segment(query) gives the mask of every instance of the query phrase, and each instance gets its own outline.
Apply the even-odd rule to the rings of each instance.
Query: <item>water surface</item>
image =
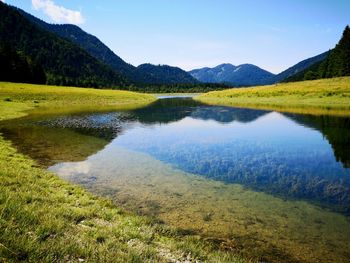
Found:
[[[157,101],[149,106],[138,110],[120,112],[90,113],[50,117],[32,116],[13,121],[3,122],[0,126],[0,131],[21,150],[65,179],[81,185],[96,193],[111,197],[120,205],[137,213],[151,216],[214,242],[221,248],[268,261],[279,262],[350,262],[350,118],[291,114],[266,111],[205,105],[188,98],[166,98]]]

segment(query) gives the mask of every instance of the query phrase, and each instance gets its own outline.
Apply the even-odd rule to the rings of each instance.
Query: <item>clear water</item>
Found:
[[[341,117],[301,115],[237,108],[204,105],[189,98],[164,98],[145,108],[126,112],[93,113],[48,117],[30,116],[26,118],[1,124],[0,131],[21,150],[65,179],[81,185],[96,193],[111,197],[120,205],[135,212],[153,217],[219,244],[223,248],[262,260],[278,262],[350,262],[350,119]]]

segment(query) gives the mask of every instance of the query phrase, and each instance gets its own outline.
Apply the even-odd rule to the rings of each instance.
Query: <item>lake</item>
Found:
[[[80,185],[97,194],[111,198],[119,205],[130,211],[153,218],[158,222],[163,222],[178,228],[184,233],[204,238],[221,249],[269,262],[350,262],[350,117],[305,115],[248,109],[205,105],[188,97],[174,98],[166,96],[146,107],[129,111],[47,115],[32,115],[19,119],[0,123],[0,132],[21,151],[66,180]]]

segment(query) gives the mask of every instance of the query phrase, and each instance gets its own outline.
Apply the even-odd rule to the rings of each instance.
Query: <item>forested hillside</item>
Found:
[[[300,62],[278,74],[274,77],[273,83],[275,83],[283,81],[289,78],[293,78],[305,73],[305,70],[310,68],[311,67],[315,67],[315,65],[319,65],[329,54],[329,51],[323,53],[313,57],[304,60]]]
[[[290,77],[285,80],[286,82],[295,81],[307,80],[337,77],[346,76],[350,76],[350,27],[346,26],[341,39],[334,49],[329,52],[325,59],[313,65],[301,72],[295,75]]]
[[[20,82],[25,83],[27,82],[37,84],[42,84],[46,83],[46,76],[44,71],[40,65],[36,63],[30,58],[15,50],[10,46],[0,42],[0,81],[15,82]]]
[[[117,72],[122,75],[135,84],[139,85],[142,84],[186,84],[184,83],[192,84],[197,82],[189,73],[179,68],[166,65],[159,65],[143,64],[137,67],[127,63],[117,55],[101,41],[96,37],[84,31],[80,28],[78,26],[66,24],[62,25],[50,24],[43,21],[27,13],[22,10],[18,9],[18,11],[31,21],[43,29],[56,34],[74,43],[82,48],[92,56],[109,66]]]
[[[17,8],[9,6],[0,1],[0,42],[2,55],[0,78],[4,81],[39,83],[58,85],[104,88],[116,88],[141,91],[164,92],[182,92],[205,91],[222,88],[218,83],[224,83],[234,87],[263,85],[281,82],[285,82],[344,76],[350,76],[350,29],[347,25],[340,41],[334,49],[311,58],[304,60],[276,75],[251,64],[246,64],[235,66],[228,64],[223,64],[213,68],[204,68],[187,72],[177,67],[162,65],[143,64],[137,67],[127,63],[96,37],[87,33],[75,25],[63,25],[49,24]]]
[[[36,64],[40,65],[45,71],[48,84],[63,85],[99,87],[117,87],[128,83],[126,79],[122,76],[90,55],[84,50],[76,45],[52,33],[46,31],[40,28],[21,15],[17,10],[6,5],[0,2],[0,43],[5,43],[24,56],[29,58]]]

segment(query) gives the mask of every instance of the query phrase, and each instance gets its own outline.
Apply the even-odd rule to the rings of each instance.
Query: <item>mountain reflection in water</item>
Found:
[[[149,154],[159,160],[171,164],[184,171],[204,176],[213,179],[233,183],[240,183],[254,189],[287,197],[307,199],[345,213],[350,213],[350,172],[348,168],[350,163],[350,119],[341,117],[288,114],[281,114],[268,111],[205,105],[190,98],[172,98],[159,100],[148,106],[137,110],[122,112],[94,113],[41,119],[33,116],[1,123],[0,131],[21,150],[44,165],[51,165],[62,162],[83,160],[102,149],[114,139],[118,145],[128,149]]]

